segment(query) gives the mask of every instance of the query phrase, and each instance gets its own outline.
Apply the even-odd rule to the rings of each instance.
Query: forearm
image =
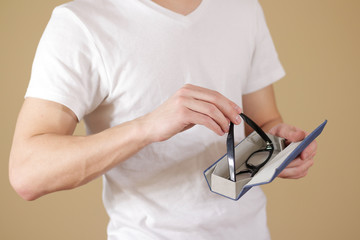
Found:
[[[141,129],[141,121],[134,120],[96,134],[84,137],[54,134],[42,134],[33,136],[27,139],[20,139],[14,143],[10,164],[10,178],[14,187],[22,197],[28,200],[33,200],[45,194],[61,190],[74,188],[84,184],[92,180],[101,175],[121,162],[127,159],[149,143],[145,136],[140,133]]]
[[[243,96],[243,107],[244,113],[252,119],[266,132],[267,132],[273,127],[282,122],[282,118],[278,110],[276,105],[274,91],[271,85],[253,93],[249,94]],[[245,123],[245,132],[247,136],[253,131]]]
[[[267,132],[272,128],[277,125],[281,123],[283,123],[282,117],[280,115],[276,118],[270,119],[262,125],[260,127],[265,131],[263,132]]]
[[[280,115],[279,116],[275,118],[267,119],[264,123],[260,124],[259,125],[264,132],[268,132],[270,129],[277,125],[281,123],[283,123],[283,121]],[[253,129],[246,124],[245,125],[245,133],[247,137],[253,130]]]

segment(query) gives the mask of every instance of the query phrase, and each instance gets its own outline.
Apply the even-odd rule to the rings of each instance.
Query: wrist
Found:
[[[277,117],[279,118],[275,118],[268,121],[260,127],[266,132],[269,132],[271,129],[279,124],[283,123],[283,121],[281,117]]]
[[[146,122],[146,118],[147,117],[143,116],[131,121],[131,125],[132,123],[134,127],[134,133],[133,133],[136,137],[138,142],[139,142],[141,147],[144,147],[155,142],[157,142],[156,138],[154,135],[152,127],[149,124],[147,120]]]

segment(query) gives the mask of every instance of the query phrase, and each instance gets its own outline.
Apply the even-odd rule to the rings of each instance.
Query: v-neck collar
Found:
[[[185,24],[190,24],[196,21],[202,14],[202,13],[206,7],[208,0],[202,0],[200,4],[193,11],[186,15],[181,14],[164,7],[150,0],[138,0],[138,2],[144,5],[149,8],[153,11],[163,15],[177,21],[181,22]]]

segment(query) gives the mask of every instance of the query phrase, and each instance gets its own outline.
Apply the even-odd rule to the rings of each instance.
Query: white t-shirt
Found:
[[[33,66],[31,79],[26,96],[50,100],[63,104],[72,110],[79,119],[84,119],[89,134],[93,134],[143,115],[155,109],[186,83],[193,84],[218,91],[241,106],[242,95],[256,91],[281,78],[284,74],[268,30],[261,7],[256,0],[204,0],[196,10],[187,16],[179,15],[148,0],[79,0],[59,6],[55,9],[38,47]],[[268,239],[269,235],[266,222],[265,197],[260,188],[255,187],[238,201],[232,201],[209,191],[203,171],[226,152],[225,137],[220,137],[203,126],[196,126],[165,141],[152,144],[105,174],[103,198],[105,207],[110,217],[108,239],[207,239]],[[236,141],[244,137],[243,124],[236,128]]]

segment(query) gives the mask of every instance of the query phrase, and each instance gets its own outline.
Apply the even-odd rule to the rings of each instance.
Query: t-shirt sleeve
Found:
[[[61,6],[54,9],[52,15],[39,43],[35,56],[33,64],[30,82],[25,97],[32,97],[57,102],[67,107],[73,111],[79,120],[92,111],[103,102],[107,95],[108,89],[106,74],[102,59],[90,33],[80,20],[71,10]]]
[[[244,94],[250,93],[261,89],[269,85],[282,78],[286,74],[278,58],[278,54],[277,53],[267,25],[263,11],[259,3],[256,0],[256,19],[255,44],[251,62],[251,66],[246,86],[244,90]]]

